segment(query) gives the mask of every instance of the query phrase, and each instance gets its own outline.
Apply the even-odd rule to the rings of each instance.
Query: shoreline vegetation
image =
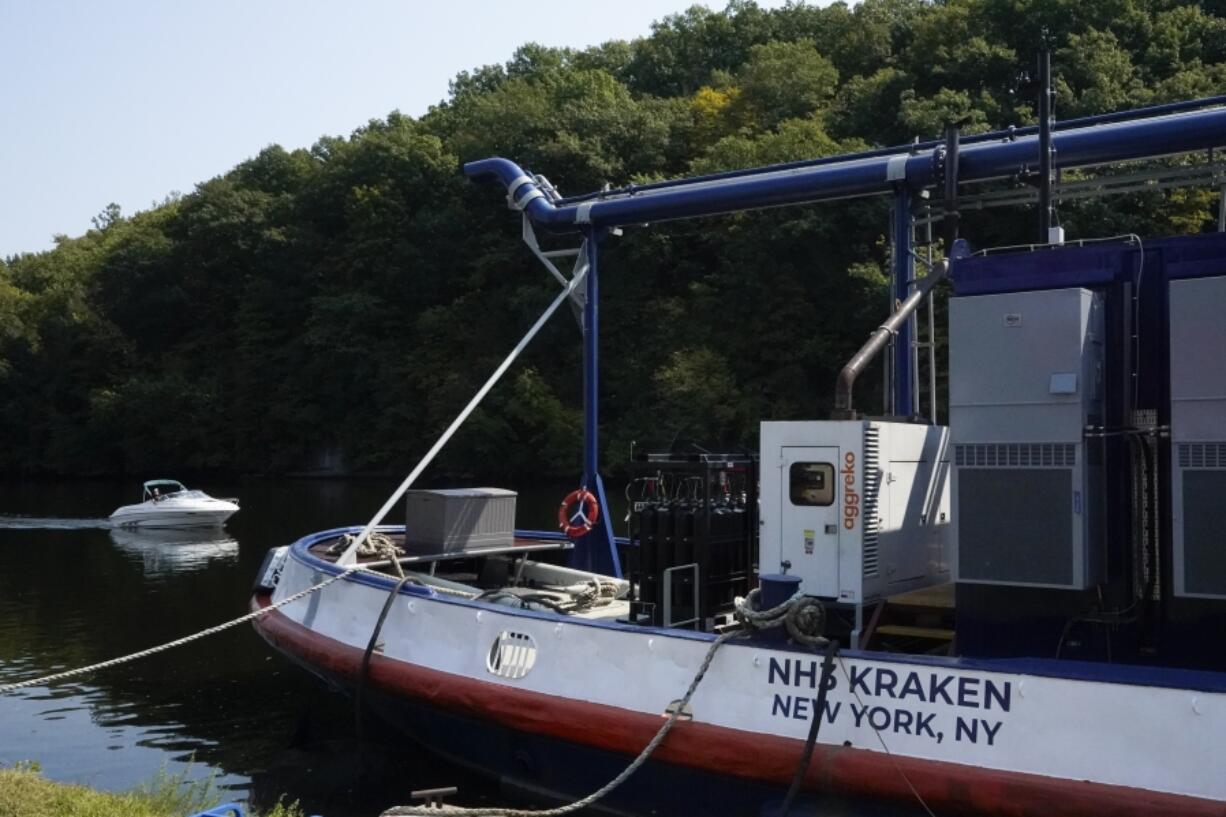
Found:
[[[1037,89],[1027,76],[1044,41],[1050,46],[1057,114],[1061,120],[1226,92],[1226,0],[879,0],[763,9],[750,0],[733,0],[720,12],[697,6],[657,21],[643,37],[578,49],[524,44],[505,61],[458,73],[441,102],[416,117],[395,111],[301,149],[253,145],[250,160],[137,213],[106,205],[83,236],[58,235],[53,250],[0,258],[0,472],[17,475],[114,475],[221,470],[247,474],[405,472],[414,464],[556,293],[556,284],[520,243],[521,221],[505,208],[505,190],[466,181],[461,164],[500,154],[547,178],[565,194],[832,155],[938,137],[945,122],[961,122],[965,135],[1036,122]],[[828,417],[837,373],[888,310],[890,198],[876,197],[630,229],[606,242],[602,266],[601,409],[602,471],[624,476],[629,449],[659,450],[689,440],[725,450],[756,446],[758,421]],[[431,473],[446,476],[572,478],[580,469],[582,421],[581,343],[575,322],[563,309],[445,449]],[[1219,205],[1217,188],[1184,188],[1060,202],[1058,216],[1069,240],[1126,234],[1173,235],[1213,231]],[[962,209],[962,233],[978,248],[1033,243],[1038,223],[1033,204],[1005,210]],[[880,407],[880,367],[861,377],[857,402],[870,414]],[[577,246],[575,237],[542,236],[544,250]],[[1066,170],[1065,182],[1122,171]],[[1154,160],[1149,167],[1180,167],[1188,157]]]
[[[183,817],[209,809],[226,800],[225,794],[215,790],[211,779],[188,780],[189,769],[177,774],[162,771],[152,781],[125,792],[106,792],[82,785],[55,782],[43,776],[37,763],[22,763],[0,769],[0,814],[4,817]],[[247,809],[250,817],[304,817],[297,803],[289,804],[278,803],[269,811],[257,813]]]

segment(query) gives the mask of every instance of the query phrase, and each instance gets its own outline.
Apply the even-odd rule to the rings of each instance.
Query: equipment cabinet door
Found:
[[[792,572],[802,578],[802,589],[809,594],[837,598],[839,589],[839,512],[837,480],[838,447],[784,447],[781,465],[783,490],[781,494],[781,560],[792,563]]]

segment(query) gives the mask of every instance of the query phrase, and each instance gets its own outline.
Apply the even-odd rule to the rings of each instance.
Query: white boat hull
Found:
[[[839,658],[807,787],[870,797],[908,797],[912,783],[938,811],[1045,814],[1218,815],[1226,812],[1226,778],[1215,772],[1218,760],[1212,750],[1226,724],[1226,695],[1221,677],[1212,673],[1156,672],[1127,667],[974,661],[849,651]],[[547,737],[631,757],[650,739],[669,703],[681,696],[710,644],[710,636],[570,618],[448,597],[423,587],[408,586],[387,613],[380,649],[363,672],[361,657],[395,579],[361,574],[258,619],[255,626],[273,645],[342,686],[365,678],[371,693],[410,707],[451,711],[528,736]],[[717,655],[692,701],[693,719],[678,725],[655,760],[728,778],[785,786],[809,728],[820,671],[817,656],[768,642],[730,643]],[[273,592],[255,597],[256,608],[275,602],[339,570],[307,553],[308,536],[271,567]],[[1021,801],[1028,809],[1007,809]]]
[[[112,526],[126,528],[169,528],[218,527],[223,525],[227,519],[239,510],[236,504],[222,500],[212,499],[196,499],[180,501],[172,497],[157,502],[149,501],[119,508],[109,518]]]

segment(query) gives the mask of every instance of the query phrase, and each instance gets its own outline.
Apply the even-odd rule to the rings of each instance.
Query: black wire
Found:
[[[400,592],[407,583],[418,581],[412,576],[406,576],[400,579],[388,596],[382,608],[363,655],[355,687],[354,702],[355,732],[360,744],[362,738],[363,692],[369,672],[369,667],[379,634],[392,607]]]
[[[528,604],[538,604],[551,610],[563,614],[568,612],[553,597],[543,593],[514,593],[502,588],[496,588],[484,592],[475,597],[475,600],[494,601],[501,598],[517,601],[519,609],[531,609]]]
[[[817,700],[803,752],[795,770],[790,786],[779,813],[779,817],[786,817],[791,809],[810,764],[816,741],[824,715],[829,682],[832,677],[835,665],[834,659],[839,647],[837,640],[831,639],[827,644],[824,656]]]

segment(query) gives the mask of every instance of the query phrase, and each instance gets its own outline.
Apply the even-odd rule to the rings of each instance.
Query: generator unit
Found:
[[[1071,589],[1089,588],[1102,579],[1105,560],[1099,534],[1099,519],[1104,510],[1101,492],[1101,451],[1086,441],[1086,428],[1102,424],[1104,331],[1102,296],[1084,287],[955,297],[951,299],[949,317],[950,367],[949,412],[952,432],[955,577],[958,582]]]
[[[1171,281],[1169,285],[1170,429],[1172,450],[1171,509],[1173,552],[1173,593],[1178,596],[1226,598],[1226,466],[1226,324],[1222,318],[1226,305],[1226,276]]]
[[[802,592],[856,606],[892,594],[949,581],[948,543],[949,515],[947,428],[939,426],[878,420],[840,421],[768,422],[761,423],[761,518],[759,560],[761,572],[784,572],[801,577]]]

